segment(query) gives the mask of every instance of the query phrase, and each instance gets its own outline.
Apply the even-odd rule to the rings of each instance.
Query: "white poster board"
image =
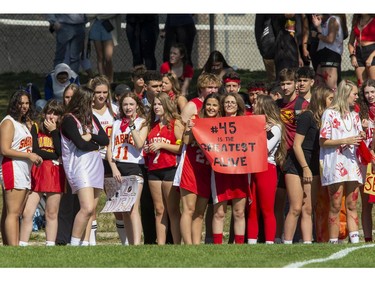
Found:
[[[122,179],[122,183],[120,183],[113,178],[114,177],[104,179],[104,185],[106,193],[107,200],[105,205],[101,212],[101,213],[118,212],[129,212],[134,204],[136,200],[138,193],[138,182],[136,176],[123,176]]]

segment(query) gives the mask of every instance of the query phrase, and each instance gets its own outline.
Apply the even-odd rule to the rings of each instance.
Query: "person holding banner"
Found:
[[[249,184],[249,174],[227,174],[215,172],[213,181],[211,187],[212,195],[214,206],[214,213],[212,225],[213,231],[213,238],[214,244],[222,244],[223,240],[223,234],[224,224],[227,208],[228,201],[231,201],[234,220],[234,238],[235,244],[243,244],[244,240],[246,224],[245,217],[245,208],[247,199],[250,195]],[[228,93],[221,101],[221,115],[230,118],[245,115],[245,105],[241,96],[237,93]]]
[[[89,234],[91,230],[91,219],[95,211],[104,183],[104,168],[102,159],[99,150],[104,146],[108,145],[109,139],[96,116],[92,113],[92,107],[94,91],[85,86],[79,88],[70,101],[66,108],[66,113],[62,121],[61,130],[62,157],[65,174],[73,194],[77,193],[80,204],[80,209],[75,218],[73,226],[70,244],[73,246],[89,246]]]
[[[359,192],[359,188],[363,181],[359,160],[356,155],[357,147],[365,137],[365,133],[362,129],[362,125],[358,113],[352,110],[358,97],[358,88],[352,81],[344,80],[339,84],[333,100],[331,106],[324,111],[322,118],[322,125],[320,131],[320,160],[322,169],[321,176],[322,186],[328,187],[330,201],[329,222],[329,229],[330,243],[337,244],[338,242],[340,220],[339,215],[341,207],[342,198],[345,194],[345,203],[347,214],[347,226],[351,243],[359,243],[357,203]]]
[[[191,117],[197,115],[203,106],[203,102],[207,96],[211,94],[218,93],[219,89],[222,85],[222,82],[218,76],[210,72],[203,71],[201,75],[198,77],[197,82],[198,96],[190,100],[186,105],[181,113],[182,121],[186,124]],[[213,243],[212,232],[212,225],[213,209],[211,200],[209,200],[208,206],[206,211],[205,222],[206,235],[205,238],[205,244]]]
[[[263,172],[253,173],[251,181],[251,196],[252,202],[249,206],[247,225],[248,244],[256,244],[259,230],[258,225],[259,215],[262,214],[264,228],[265,240],[265,244],[274,244],[276,229],[276,220],[274,212],[274,207],[277,184],[277,171],[276,164],[282,166],[286,156],[285,128],[280,116],[280,110],[270,95],[259,95],[256,100],[254,107],[254,115],[265,115],[267,124],[266,128],[267,134],[268,162],[268,169]]]
[[[180,190],[183,210],[180,222],[181,232],[184,244],[189,244],[200,245],[202,236],[202,227],[204,215],[211,193],[210,187],[211,183],[211,168],[204,154],[198,145],[192,133],[195,118],[212,118],[220,116],[220,95],[216,93],[207,95],[203,103],[203,106],[198,116],[193,116],[188,122],[184,133],[183,140],[186,145],[186,155],[183,164],[180,185]]]
[[[141,217],[139,211],[140,201],[143,185],[144,158],[142,149],[146,139],[148,131],[147,126],[143,126],[145,122],[145,110],[142,102],[134,92],[130,92],[121,96],[119,103],[120,105],[119,110],[121,119],[115,121],[113,127],[107,151],[107,158],[114,177],[120,183],[123,176],[136,176],[138,183],[138,192],[136,200],[130,212],[123,213],[123,218],[126,232],[130,245],[138,245],[141,243],[142,229]]]
[[[149,131],[145,148],[147,155],[148,179],[149,185],[155,208],[155,217],[157,237],[157,243],[160,245],[165,245],[168,226],[168,215],[170,220],[170,227],[172,234],[174,244],[181,244],[180,221],[180,194],[173,186],[173,182],[177,167],[178,161],[178,157],[181,153],[182,145],[181,146],[184,127],[177,112],[176,106],[171,100],[167,93],[161,92],[156,95],[152,102],[150,113],[147,118],[147,124]]]
[[[359,114],[362,121],[362,126],[366,133],[365,144],[374,152],[375,142],[374,136],[375,128],[375,79],[369,79],[364,81],[362,85],[358,103],[360,108]],[[372,242],[372,231],[373,227],[372,216],[372,212],[373,204],[368,202],[370,198],[375,196],[364,192],[364,187],[360,187],[361,197],[361,206],[362,204],[361,220],[364,236],[365,242]],[[366,181],[367,165],[363,165],[362,172],[364,180]],[[373,164],[369,164],[372,165],[371,169],[373,170]]]

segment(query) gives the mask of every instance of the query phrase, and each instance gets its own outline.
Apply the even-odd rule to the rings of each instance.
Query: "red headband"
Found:
[[[237,78],[225,78],[224,80],[224,84],[231,82],[234,82],[240,84],[241,80]]]

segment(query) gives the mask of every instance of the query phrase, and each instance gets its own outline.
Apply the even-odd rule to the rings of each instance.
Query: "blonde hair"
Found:
[[[348,103],[348,99],[353,89],[353,88],[357,88],[357,85],[353,82],[349,80],[344,80],[339,83],[339,84],[333,100],[331,105],[330,108],[339,112],[343,119],[346,113],[350,112],[350,108]]]

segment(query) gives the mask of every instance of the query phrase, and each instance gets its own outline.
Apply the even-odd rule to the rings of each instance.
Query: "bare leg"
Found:
[[[164,245],[166,242],[166,236],[168,225],[168,220],[167,211],[165,207],[166,203],[162,193],[162,183],[161,181],[149,180],[149,185],[150,191],[152,196],[155,209],[155,221],[156,225],[157,243],[160,245]]]
[[[21,189],[13,189],[11,190],[6,190],[5,193],[6,212],[7,214],[5,220],[5,233],[7,240],[8,244],[12,246],[18,246],[19,242],[19,236],[20,226],[19,221],[25,201],[28,190],[24,189],[20,190]]]
[[[181,198],[183,209],[182,216],[181,214],[180,226],[182,237],[185,245],[186,244],[191,244],[193,243],[192,234],[192,225],[193,217],[195,210],[197,198],[197,195],[182,188],[180,188]]]
[[[53,242],[56,240],[58,225],[58,213],[60,202],[62,195],[61,193],[47,193],[46,206],[46,210],[45,214],[46,216],[46,241],[50,241]]]
[[[192,241],[194,245],[198,245],[201,243],[202,237],[202,231],[204,214],[207,206],[208,200],[208,199],[198,196],[196,203],[195,212],[193,215],[192,222]]]
[[[28,242],[30,238],[30,235],[32,231],[33,217],[34,215],[39,202],[40,202],[41,194],[36,192],[30,192],[28,196],[27,195],[27,200],[22,215],[22,219],[20,227],[20,241],[24,242]]]

